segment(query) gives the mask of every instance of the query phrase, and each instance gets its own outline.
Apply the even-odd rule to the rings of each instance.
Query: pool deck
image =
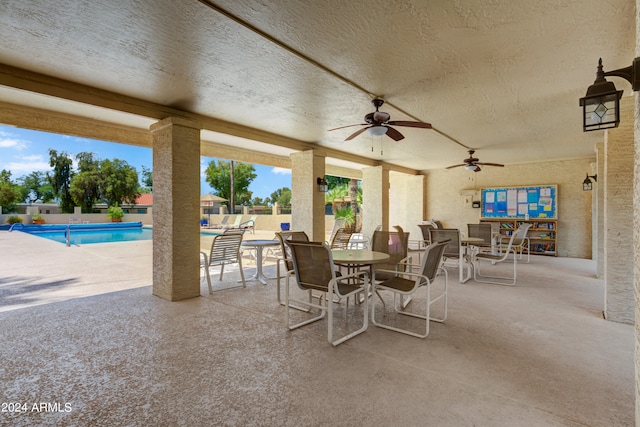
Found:
[[[595,261],[533,255],[530,264],[518,263],[518,285],[509,287],[455,281],[455,269],[449,275],[449,315],[445,324],[432,323],[430,336],[422,340],[370,326],[366,332],[334,348],[326,342],[327,321],[321,321],[290,332],[285,326],[284,308],[277,303],[273,278],[266,286],[251,280],[246,287],[208,294],[205,282],[201,281],[201,297],[172,303],[151,295],[152,241],[93,244],[72,247],[24,233],[0,231],[0,330],[5,331],[0,349],[0,395],[4,401],[29,403],[29,413],[0,413],[0,425],[25,426],[74,425],[159,425],[192,426],[224,425],[297,426],[305,425],[436,426],[634,426],[634,326],[603,320],[603,282],[594,277]],[[344,321],[344,309],[358,316],[361,305],[335,305],[337,335],[354,326]],[[34,412],[31,405],[36,402],[68,404],[69,412]],[[235,284],[239,276],[237,270],[225,270],[224,283]],[[273,231],[246,235],[245,239],[273,238]],[[273,259],[267,259],[266,275],[274,277]],[[247,276],[255,266],[247,256],[244,261]],[[203,237],[200,245],[206,248],[211,238]],[[419,297],[411,305],[422,304]]]

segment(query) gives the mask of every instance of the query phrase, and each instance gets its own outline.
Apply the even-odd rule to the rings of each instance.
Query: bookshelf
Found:
[[[512,219],[482,219],[481,222],[487,223],[491,223],[498,226],[501,235],[510,236],[517,227],[523,223],[529,223],[532,225],[527,234],[529,241],[531,254],[535,254],[551,256],[557,256],[557,220],[539,219],[528,220]]]

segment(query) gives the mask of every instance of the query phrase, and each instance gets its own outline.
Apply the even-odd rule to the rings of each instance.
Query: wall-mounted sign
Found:
[[[507,187],[497,188],[486,188],[481,190],[482,210],[482,218],[508,218],[531,219],[557,219],[557,185],[541,185],[539,186]]]

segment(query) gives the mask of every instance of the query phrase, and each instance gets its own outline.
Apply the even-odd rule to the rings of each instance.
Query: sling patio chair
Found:
[[[379,327],[421,338],[425,338],[430,333],[430,321],[442,322],[446,321],[448,298],[447,294],[448,278],[447,272],[442,266],[442,259],[447,241],[434,242],[427,247],[418,272],[400,272],[393,270],[374,270],[371,282],[373,299],[371,309],[371,319],[373,324]],[[384,317],[386,314],[386,307],[380,292],[389,291],[393,293],[393,306],[395,313],[425,320],[425,333],[419,333],[376,320],[375,313],[375,296],[377,295],[383,304]],[[403,301],[404,296],[414,300],[414,306],[418,305],[415,294],[423,287],[426,292],[426,300],[424,304],[425,309],[424,314],[413,311],[408,311]],[[444,281],[441,291],[434,297],[434,282],[439,273],[443,273]],[[441,300],[442,308],[441,317],[432,317],[431,306]],[[378,282],[380,274],[384,274],[385,280]],[[400,301],[397,301],[396,296],[400,296]]]
[[[333,322],[334,312],[334,297],[339,301],[346,298],[345,313],[345,320],[349,313],[348,297],[368,292],[369,282],[369,274],[364,270],[341,276],[337,276],[330,247],[325,242],[303,242],[288,240],[284,243],[291,249],[294,269],[287,274],[285,291],[286,323],[289,330],[296,329],[328,317],[327,334],[328,342],[335,346],[365,331],[368,326],[368,304],[369,298],[364,298],[362,326],[339,338],[334,340]],[[290,322],[290,310],[292,302],[306,306],[310,309],[320,309],[320,314],[302,321],[293,325]],[[308,300],[297,299],[292,295],[290,287],[294,276],[300,289],[308,294]],[[313,302],[311,295],[312,291],[319,292],[323,295],[317,304]]]
[[[503,248],[501,254],[495,254],[480,252],[474,254],[472,260],[474,276],[474,280],[477,282],[509,286],[514,286],[516,283],[517,271],[517,255],[513,244],[516,237],[521,231],[520,227],[518,230],[514,231],[510,237],[507,245]],[[507,275],[492,275],[482,274],[481,269],[481,264],[484,262],[489,262],[494,266],[508,260],[509,255],[513,255],[513,274],[509,276]]]
[[[468,223],[467,226],[467,233],[468,237],[482,239],[482,241],[472,243],[474,247],[478,248],[478,250],[485,251],[494,252],[496,246],[492,229],[492,225],[489,223]]]
[[[277,300],[280,305],[285,305],[281,298],[281,278],[284,278],[289,272],[294,270],[293,261],[290,248],[286,245],[285,241],[291,240],[305,242],[309,241],[307,234],[303,231],[281,231],[275,233],[277,238],[280,243],[280,254],[277,260],[276,266],[277,292]],[[300,310],[308,311],[308,307]],[[284,268],[284,276],[282,273]]]
[[[531,262],[530,261],[530,240],[527,235],[528,231],[533,225],[529,223],[522,223],[518,229],[514,233],[516,235],[513,241],[513,248],[518,255],[519,253],[519,259],[522,259],[523,254],[526,249],[527,255],[527,263]]]
[[[201,257],[200,266],[204,269],[210,295],[214,292],[212,285],[209,271],[211,267],[220,266],[220,272],[219,280],[222,281],[224,269],[225,265],[238,264],[242,285],[232,286],[217,290],[215,291],[231,289],[239,287],[246,287],[240,252],[240,246],[242,241],[244,230],[227,230],[222,234],[214,237],[209,254],[202,252],[200,253]]]
[[[330,244],[331,249],[349,249],[350,241],[351,237],[353,234],[353,230],[350,228],[341,228],[336,231]]]

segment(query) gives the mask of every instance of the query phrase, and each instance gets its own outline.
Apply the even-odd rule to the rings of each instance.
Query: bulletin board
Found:
[[[538,186],[509,187],[497,188],[486,188],[481,190],[482,204],[482,218],[548,219],[557,219],[557,185],[542,185]]]

